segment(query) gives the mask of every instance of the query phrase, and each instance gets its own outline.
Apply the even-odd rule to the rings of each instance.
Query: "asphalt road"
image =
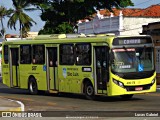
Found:
[[[92,114],[95,118],[98,112],[98,116],[111,117],[113,116],[122,117],[124,116],[135,117],[136,115],[151,114],[149,113],[158,114],[158,117],[160,117],[160,92],[146,94],[142,94],[136,95],[130,100],[123,100],[119,97],[109,97],[103,96],[99,97],[96,101],[88,100],[87,101],[83,95],[67,94],[62,94],[58,95],[52,94],[47,94],[43,93],[39,95],[29,95],[28,90],[12,89],[7,87],[1,83],[0,84],[0,97],[2,98],[6,98],[21,101],[25,106],[25,112],[34,111],[42,112],[44,116],[46,113],[47,115],[60,117],[62,114],[62,116],[73,115],[73,111],[75,115],[80,114],[84,114],[83,111],[88,111],[90,112],[85,112],[85,114],[90,115]],[[61,112],[56,112],[56,111],[60,111]],[[81,111],[83,112],[78,112]]]

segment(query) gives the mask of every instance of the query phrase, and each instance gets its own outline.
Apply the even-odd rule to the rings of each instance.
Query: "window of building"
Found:
[[[23,64],[30,64],[31,62],[31,46],[29,45],[24,45],[20,46],[20,63]]]
[[[79,65],[91,65],[91,45],[86,43],[87,44],[76,44],[75,51],[76,49],[76,64]]]
[[[33,62],[32,60],[33,64],[44,64],[45,62],[45,49],[44,45],[33,45]]]
[[[5,64],[8,64],[8,46],[6,45],[4,45],[4,60]]]
[[[72,44],[61,44],[60,47],[60,64],[63,65],[73,65],[74,63],[74,45]]]

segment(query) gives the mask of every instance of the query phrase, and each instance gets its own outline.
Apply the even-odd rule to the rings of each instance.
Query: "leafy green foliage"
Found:
[[[16,24],[19,20],[20,29],[20,33],[22,37],[22,33],[26,31],[29,31],[31,26],[34,25],[31,23],[35,23],[35,24],[37,23],[24,12],[25,11],[30,11],[34,10],[34,8],[30,8],[30,4],[31,5],[27,0],[11,0],[13,1],[13,5],[15,9],[14,9],[13,13],[8,22],[8,27],[12,28],[10,29],[14,28],[16,31]]]
[[[3,23],[3,19],[6,17],[10,17],[10,14],[14,11],[12,9],[8,9],[3,6],[0,6],[0,20],[2,28],[0,31],[0,32],[2,35],[3,37],[5,34],[5,29]]]
[[[132,4],[131,0],[30,0],[31,3],[38,6],[42,11],[41,19],[44,21],[46,21],[46,24],[39,34],[43,33],[47,33],[47,30],[50,34],[50,32],[57,33],[62,33],[66,32],[69,33],[71,29],[64,29],[64,23],[68,23],[71,26],[76,26],[77,21],[81,19],[87,18],[91,18],[89,16],[96,12],[96,10],[103,9],[107,9],[112,12],[112,8],[115,7],[120,9],[128,6],[133,6],[133,2]],[[74,32],[73,30],[72,28],[72,32]]]

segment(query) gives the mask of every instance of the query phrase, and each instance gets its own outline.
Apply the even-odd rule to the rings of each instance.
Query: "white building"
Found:
[[[134,9],[128,8],[121,10],[113,9],[114,13],[114,14],[109,12],[105,10],[98,11],[95,17],[90,21],[84,22],[80,21],[78,24],[78,33],[91,34],[96,33],[94,34],[103,33],[114,33],[117,35],[134,35],[142,33],[142,25],[147,25],[147,24],[152,22],[156,22],[160,21],[160,5],[153,5],[145,9]]]

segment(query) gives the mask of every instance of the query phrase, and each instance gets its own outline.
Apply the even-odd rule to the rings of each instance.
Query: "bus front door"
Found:
[[[10,76],[11,74],[10,78],[11,82],[11,87],[18,87],[19,85],[19,65],[18,61],[19,59],[19,55],[18,48],[11,48],[10,51],[11,49],[10,54]]]
[[[47,81],[48,85],[48,90],[58,90],[57,74],[57,47],[48,47],[47,50],[47,79],[48,83]]]
[[[109,52],[109,48],[105,46],[99,46],[95,47],[95,52],[94,56],[95,56],[94,60],[95,72],[96,77],[95,78],[95,88],[97,91],[97,93],[103,93],[103,90],[107,90],[107,83],[109,80],[109,56],[108,58]]]

